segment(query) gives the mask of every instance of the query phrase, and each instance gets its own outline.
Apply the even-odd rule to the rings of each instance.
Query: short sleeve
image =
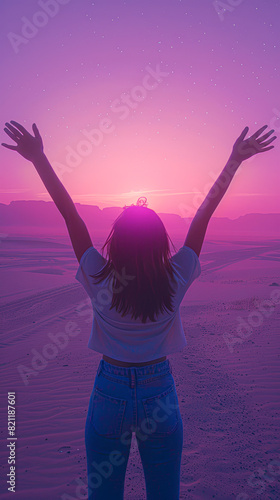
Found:
[[[93,296],[93,292],[94,280],[90,275],[97,273],[104,267],[107,261],[94,247],[89,247],[84,253],[80,261],[78,269],[76,274],[75,279],[80,282],[83,286],[88,295],[92,298]]]
[[[177,268],[182,278],[186,283],[193,282],[197,278],[198,278],[201,273],[201,267],[199,259],[196,253],[191,248],[184,245],[173,257],[177,265]]]
[[[199,259],[196,253],[191,248],[184,245],[176,254],[171,257],[171,262],[177,278],[179,286],[176,298],[177,305],[181,302],[187,290],[193,282],[196,279],[200,276],[201,272],[201,267]]]

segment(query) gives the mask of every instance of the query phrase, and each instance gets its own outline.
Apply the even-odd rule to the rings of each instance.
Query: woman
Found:
[[[43,152],[43,144],[37,126],[33,124],[34,137],[19,123],[12,121],[3,129],[17,145],[2,144],[7,148],[14,150],[33,163],[45,186],[65,221],[79,266],[76,276],[90,296],[94,311],[93,324],[88,346],[102,354],[89,403],[85,433],[87,460],[89,499],[123,499],[126,468],[129,456],[132,432],[135,432],[144,472],[148,500],[178,500],[180,489],[180,470],[183,441],[183,427],[170,361],[165,356],[183,349],[186,343],[179,312],[180,303],[191,284],[201,273],[199,257],[209,220],[225,193],[236,171],[243,161],[258,153],[268,151],[275,146],[268,146],[276,137],[268,138],[274,130],[262,135],[267,125],[261,128],[249,138],[245,139],[249,127],[244,129],[234,145],[229,160],[194,217],[182,248],[171,258],[167,233],[161,220],[154,211],[139,203],[135,206],[126,207],[115,222],[102,250],[107,246],[107,260],[94,248],[85,224],[80,217],[72,200],[55,173]]]

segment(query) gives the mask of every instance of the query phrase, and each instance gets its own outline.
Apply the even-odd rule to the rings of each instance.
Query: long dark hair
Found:
[[[111,231],[102,248],[102,256],[105,247],[107,247],[107,263],[99,272],[91,276],[97,284],[109,277],[113,277],[112,288],[112,300],[110,310],[114,307],[123,316],[131,312],[133,318],[142,317],[141,321],[145,323],[148,317],[151,321],[156,321],[155,316],[167,309],[173,313],[172,299],[174,291],[170,283],[169,276],[175,282],[172,266],[169,260],[171,256],[169,241],[176,250],[159,216],[138,198],[137,205],[125,206],[123,211],[114,222]]]

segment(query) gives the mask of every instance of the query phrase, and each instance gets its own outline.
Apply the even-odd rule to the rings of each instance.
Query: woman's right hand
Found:
[[[274,131],[274,129],[261,136],[262,132],[268,127],[266,125],[262,127],[249,138],[245,139],[245,137],[250,127],[245,127],[245,128],[234,144],[230,159],[239,162],[241,162],[249,158],[258,153],[267,151],[275,147],[274,146],[266,147],[277,138],[275,136],[268,140],[266,140]]]

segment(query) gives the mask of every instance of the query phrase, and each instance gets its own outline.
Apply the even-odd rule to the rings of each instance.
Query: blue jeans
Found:
[[[123,500],[124,494],[125,475],[129,456],[132,434],[135,433],[144,473],[147,496],[147,500],[178,500],[180,488],[180,471],[183,442],[183,427],[171,365],[168,359],[162,362],[139,367],[119,367],[111,364],[101,359],[95,379],[93,390],[90,398],[85,430],[89,500]]]

